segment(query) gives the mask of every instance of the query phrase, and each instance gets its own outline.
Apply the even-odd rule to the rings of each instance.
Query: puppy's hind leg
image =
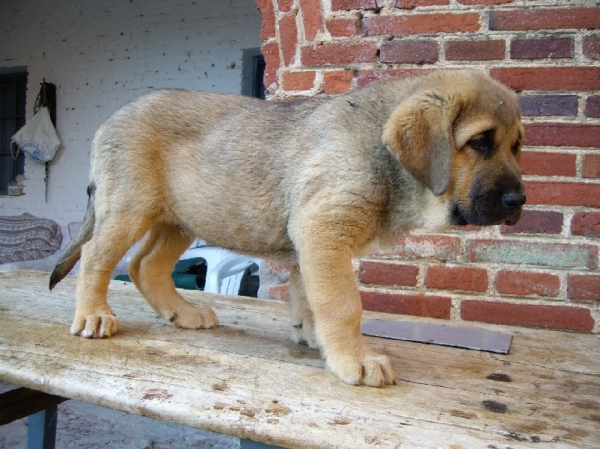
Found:
[[[114,214],[107,217],[103,214],[101,219],[96,221],[96,226],[90,240],[81,247],[81,266],[78,275],[76,290],[76,306],[75,315],[71,328],[72,334],[88,338],[109,337],[117,332],[117,320],[107,301],[107,293],[110,276],[116,265],[126,252],[144,233],[147,228],[142,225],[146,223],[138,223],[137,227],[129,223],[124,223],[118,214]]]
[[[177,226],[164,223],[157,223],[150,230],[141,247],[132,259],[128,268],[130,277],[153,309],[170,321],[177,327],[194,329],[205,328],[212,328],[218,324],[218,318],[210,307],[197,308],[184,299],[176,290],[171,275],[173,269],[180,256],[193,240],[193,236],[186,233]]]

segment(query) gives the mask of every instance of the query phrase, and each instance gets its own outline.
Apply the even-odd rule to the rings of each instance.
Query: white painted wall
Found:
[[[33,105],[43,78],[57,86],[57,130],[63,144],[50,167],[48,202],[45,201],[44,166],[27,158],[25,169],[25,195],[18,197],[0,197],[0,215],[16,215],[27,212],[37,216],[53,219],[63,226],[70,222],[82,220],[87,200],[85,192],[88,180],[90,144],[96,129],[113,111],[132,99],[153,88],[176,87],[235,93],[241,92],[242,49],[261,46],[259,37],[261,17],[254,0],[1,0],[0,5],[0,70],[23,67],[28,70],[27,118],[33,117]]]

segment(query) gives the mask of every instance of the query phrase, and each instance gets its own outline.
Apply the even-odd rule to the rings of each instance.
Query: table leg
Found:
[[[29,416],[28,421],[27,449],[54,449],[55,445],[57,421],[57,415],[58,413],[57,406],[53,406]]]
[[[253,441],[251,440],[244,439],[240,439],[240,449],[281,449],[281,447]]]

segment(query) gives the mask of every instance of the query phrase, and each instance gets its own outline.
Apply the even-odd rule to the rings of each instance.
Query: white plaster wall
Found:
[[[0,15],[3,24],[0,30],[0,71],[25,66],[28,72],[27,117],[33,116],[33,105],[43,78],[57,86],[57,130],[63,144],[50,167],[48,202],[45,201],[44,166],[26,158],[25,175],[25,195],[20,197],[0,197],[0,215],[16,215],[26,212],[57,221],[62,226],[82,219],[86,205],[86,188],[88,180],[90,144],[96,129],[112,112],[125,103],[151,89],[166,87],[176,87],[235,93],[241,92],[242,49],[261,46],[259,37],[261,17],[254,0],[1,0]]]

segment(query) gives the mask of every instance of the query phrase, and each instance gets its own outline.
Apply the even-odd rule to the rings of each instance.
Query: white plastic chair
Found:
[[[196,239],[192,245],[184,252],[180,258],[182,260],[193,258],[201,258],[205,260],[207,268],[206,282],[203,291],[210,293],[216,293],[234,295],[238,295],[239,293],[243,276],[247,269],[254,264],[260,265],[260,259],[252,258],[240,255],[219,247],[209,246],[202,240]]]

